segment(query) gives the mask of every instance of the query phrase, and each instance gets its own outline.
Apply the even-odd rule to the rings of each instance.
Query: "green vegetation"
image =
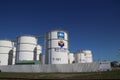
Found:
[[[103,72],[85,72],[79,73],[81,72],[77,73],[17,73],[5,72],[1,72],[0,75],[0,79],[15,79],[19,80],[22,79],[20,80],[26,79],[24,80],[35,79],[56,79],[54,80],[58,79],[62,79],[60,80],[66,79],[64,80],[75,79],[73,80],[78,79],[120,79],[120,70],[118,69],[119,70],[115,70]]]

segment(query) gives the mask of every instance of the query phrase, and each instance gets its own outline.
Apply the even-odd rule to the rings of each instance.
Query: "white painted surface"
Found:
[[[64,31],[60,30],[53,30],[55,31],[51,31],[47,33],[46,32],[46,36],[45,41],[46,41],[45,46],[45,50],[46,58],[45,56],[46,60],[46,64],[68,64],[68,33]],[[64,45],[59,44],[59,43],[63,43]]]
[[[15,64],[15,60],[16,52],[16,47],[14,47],[13,52],[13,59],[12,64],[14,65]]]
[[[74,53],[69,53],[70,64],[72,64],[75,59],[74,57]]]
[[[79,51],[74,54],[75,58],[75,62],[78,63],[92,63],[93,61],[92,55],[92,51],[90,50],[82,50],[80,51]]]
[[[6,66],[0,66],[0,70],[3,72],[33,72],[40,73],[41,72],[48,73],[52,72],[50,73],[59,72],[95,72],[99,70],[99,68],[100,64],[98,63],[94,63],[96,62],[92,63],[83,63],[75,64],[77,63],[73,64],[53,64],[45,65],[47,64],[41,65],[14,65],[10,66],[12,65]],[[107,66],[102,68],[104,70],[111,70],[111,67],[107,67]],[[109,66],[110,66],[110,61],[109,64],[108,66]]]
[[[0,40],[0,65],[8,65],[8,61],[10,49],[11,51],[13,48],[14,43],[12,41],[8,40]]]
[[[37,44],[37,38],[33,36],[29,36],[25,35],[26,36],[22,35],[24,36],[19,36],[17,40],[17,52],[16,56],[17,54],[16,58],[17,60],[16,61],[30,60],[33,60],[34,58],[34,50]]]
[[[38,61],[41,53],[42,55],[42,46],[41,45],[37,45],[37,59]]]
[[[22,35],[24,36],[19,36],[18,39],[18,43],[25,43],[36,44],[37,43],[37,39],[33,36],[31,36],[27,35],[29,36],[25,35],[27,36]]]

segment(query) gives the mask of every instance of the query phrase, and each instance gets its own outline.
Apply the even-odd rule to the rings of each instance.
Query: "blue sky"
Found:
[[[103,60],[120,60],[120,52],[119,54],[118,50],[120,47],[120,1],[118,0],[0,0],[0,38],[15,39],[18,35],[25,34],[29,34],[39,36],[37,35],[42,35],[46,32],[50,30],[56,29],[60,29],[67,30],[69,33],[69,48],[71,52],[75,52],[76,50],[85,49],[91,49],[93,52],[94,61]],[[43,39],[39,39],[39,43],[43,43]]]

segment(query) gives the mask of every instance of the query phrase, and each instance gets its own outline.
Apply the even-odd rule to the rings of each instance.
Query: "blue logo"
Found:
[[[58,39],[64,39],[64,32],[57,32]]]
[[[58,41],[58,46],[62,47],[61,48],[65,45],[64,44],[63,40],[59,40],[61,41]]]

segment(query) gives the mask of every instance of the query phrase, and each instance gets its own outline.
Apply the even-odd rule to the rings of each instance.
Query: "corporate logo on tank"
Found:
[[[58,39],[64,39],[64,32],[57,32]]]
[[[58,42],[58,46],[60,46],[62,48],[64,45],[64,43],[62,39],[59,41]]]

